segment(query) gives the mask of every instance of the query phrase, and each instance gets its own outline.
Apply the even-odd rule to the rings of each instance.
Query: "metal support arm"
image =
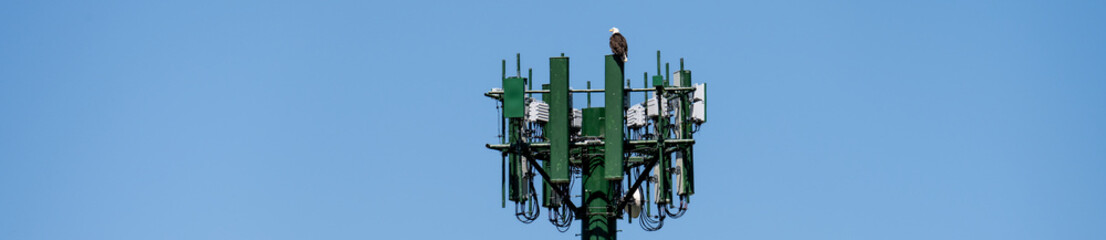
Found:
[[[574,204],[567,193],[561,191],[561,189],[556,187],[551,187],[554,192],[562,197],[563,204],[567,205],[570,211],[572,211],[576,216],[580,216],[580,212],[578,208]],[[544,181],[553,185],[551,179],[545,171],[541,167],[537,167],[533,169],[535,169],[541,176]],[[526,158],[529,163],[533,166],[540,166],[534,158],[527,156]]]
[[[675,92],[694,91],[696,87],[667,87],[662,91],[671,92]],[[572,89],[568,92],[575,93],[595,93],[604,92],[606,89]],[[631,88],[622,90],[632,92],[650,92],[657,91],[657,89],[651,88]],[[524,93],[550,93],[550,90],[525,90]],[[492,95],[499,95],[503,94],[503,91],[490,91],[486,93],[485,92],[485,96],[492,97]]]
[[[692,139],[666,139],[663,143],[670,144],[694,144],[696,140]],[[658,140],[632,140],[627,142],[629,146],[645,145],[649,145],[656,144]],[[591,141],[589,142],[579,142],[571,144],[574,147],[597,146],[605,145],[603,141]],[[497,150],[501,150],[506,149],[511,146],[507,144],[485,144],[486,148]],[[550,144],[546,142],[530,143],[528,147],[537,148],[546,148],[550,147]]]

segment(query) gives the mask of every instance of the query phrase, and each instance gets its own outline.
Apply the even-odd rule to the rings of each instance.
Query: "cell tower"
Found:
[[[495,88],[483,95],[495,99],[500,112],[499,144],[486,144],[487,148],[500,151],[503,163],[503,208],[508,200],[514,203],[516,219],[529,224],[538,218],[541,208],[546,208],[549,221],[561,232],[567,231],[574,220],[583,220],[581,239],[616,239],[618,219],[626,219],[631,224],[636,217],[645,231],[655,231],[662,227],[666,218],[677,218],[683,215],[694,192],[693,149],[693,135],[706,120],[706,84],[692,84],[691,71],[685,69],[681,58],[679,71],[670,74],[666,62],[665,74],[661,75],[661,57],[657,51],[657,72],[650,83],[648,72],[644,73],[643,88],[631,88],[630,80],[624,76],[624,64],[606,54],[604,89],[592,89],[590,80],[585,90],[569,89],[569,57],[550,57],[549,83],[541,85],[541,90],[533,90],[532,68],[526,78],[521,75],[521,65],[516,54],[516,76],[506,76],[506,59],[502,63],[502,88]],[[572,109],[574,94],[587,94],[587,109]],[[591,107],[591,93],[603,93],[605,107]],[[630,105],[629,94],[641,93],[646,102]],[[580,182],[578,205],[570,193]],[[541,185],[541,199],[535,187],[535,176]],[[540,99],[533,96],[540,93]]]

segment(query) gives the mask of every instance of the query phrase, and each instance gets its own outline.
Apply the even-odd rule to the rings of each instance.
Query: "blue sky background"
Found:
[[[268,1],[6,1],[0,4],[0,239],[385,239],[390,238],[575,239],[579,222],[567,233],[558,233],[547,221],[524,225],[500,206],[499,157],[482,145],[496,140],[495,103],[481,94],[499,84],[500,61],[521,52],[523,68],[533,68],[537,83],[548,82],[548,58],[563,52],[572,59],[573,88],[583,88],[586,80],[600,80],[609,27],[618,26],[629,39],[631,59],[626,72],[638,84],[641,72],[655,72],[655,50],[674,65],[683,56],[696,79],[711,86],[708,122],[697,136],[697,190],[687,215],[652,233],[621,221],[624,239],[1106,239],[1106,33],[1106,1],[851,1],[631,2],[595,1],[539,2],[324,1],[302,2]]]

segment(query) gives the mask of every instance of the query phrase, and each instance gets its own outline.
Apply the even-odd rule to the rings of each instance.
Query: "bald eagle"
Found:
[[[628,62],[628,57],[627,53],[628,51],[627,42],[624,36],[620,33],[618,28],[613,27],[608,31],[613,33],[610,38],[610,47],[615,59],[624,62]]]

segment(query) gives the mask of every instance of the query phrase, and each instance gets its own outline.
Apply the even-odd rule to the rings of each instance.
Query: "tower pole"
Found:
[[[611,182],[604,177],[605,170],[604,161],[604,157],[600,156],[586,158],[584,162],[582,174],[583,182],[582,186],[584,211],[581,239],[588,240],[612,240],[616,239],[617,221],[609,212],[613,209]],[[588,153],[597,153],[602,147],[588,147]]]

